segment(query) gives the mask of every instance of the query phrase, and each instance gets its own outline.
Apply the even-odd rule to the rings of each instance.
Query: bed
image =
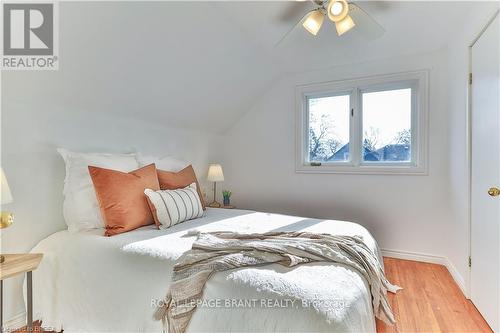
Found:
[[[214,209],[208,208],[203,217],[182,223],[165,230],[158,230],[152,225],[111,237],[102,237],[103,230],[98,229],[75,233],[60,231],[41,241],[31,252],[44,253],[44,259],[33,277],[35,318],[42,320],[44,326],[58,331],[73,332],[162,332],[162,323],[151,319],[155,308],[167,291],[175,260],[191,247],[194,237],[185,237],[189,230],[210,231],[237,231],[241,233],[258,233],[272,231],[306,231],[341,235],[362,236],[368,246],[381,258],[376,242],[367,230],[358,224],[344,221],[323,220],[233,209]],[[198,307],[187,329],[192,332],[376,332],[369,287],[358,272],[341,264],[321,264],[315,263],[289,268],[273,265],[240,269],[215,274],[206,285],[204,299],[221,300],[221,303]],[[219,306],[227,300],[268,300],[282,301],[262,306],[241,305]],[[315,302],[301,303],[312,298]],[[292,307],[291,300],[298,300]]]

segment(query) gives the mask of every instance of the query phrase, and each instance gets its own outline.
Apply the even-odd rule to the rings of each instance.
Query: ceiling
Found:
[[[236,25],[249,40],[272,58],[282,71],[303,71],[402,55],[430,52],[444,47],[452,36],[462,31],[461,27],[472,13],[481,8],[481,2],[475,1],[355,1],[360,6],[385,28],[386,32],[381,38],[368,41],[360,31],[361,26],[356,27],[341,37],[337,36],[334,25],[327,19],[317,36],[312,36],[299,25],[294,29],[282,43],[275,47],[275,45],[300,18],[310,10],[316,8],[310,1],[244,2],[227,1],[214,4]]]
[[[233,125],[270,86],[274,80],[290,72],[305,71],[406,54],[429,52],[443,47],[454,34],[458,33],[470,13],[478,8],[478,2],[357,2],[386,28],[386,34],[378,40],[367,41],[354,29],[339,38],[335,33],[333,25],[326,22],[316,39],[300,28],[294,30],[283,43],[275,47],[276,42],[313,6],[310,2],[247,2],[229,1],[217,2],[60,2],[60,67],[58,71],[34,72],[2,72],[2,93],[4,101],[26,100],[24,93],[30,91],[30,102],[37,107],[62,107],[69,113],[78,110],[145,119],[171,126],[222,133]]]

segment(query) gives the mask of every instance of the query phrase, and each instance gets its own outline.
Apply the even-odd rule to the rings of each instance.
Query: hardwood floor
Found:
[[[446,268],[440,265],[388,258],[384,258],[387,277],[391,282],[405,288],[394,295],[389,293],[389,300],[396,317],[397,322],[394,327],[390,327],[377,320],[377,331],[380,333],[449,332],[492,332],[487,324],[472,303],[466,299]],[[41,332],[39,322],[35,326],[36,332]],[[25,330],[20,330],[16,332],[25,332]]]
[[[492,332],[488,325],[472,303],[466,299],[446,268],[441,265],[432,264],[388,258],[384,258],[387,277],[391,283],[396,284],[404,288],[395,295],[389,293],[389,300],[396,317],[397,324],[393,327],[386,326],[383,322],[377,320],[377,333],[408,332]]]
[[[41,322],[39,321],[35,321],[33,324],[33,332],[38,333],[55,333],[52,331],[46,331],[41,328]],[[12,333],[26,333],[27,331],[27,327],[24,327],[17,330],[12,331]]]

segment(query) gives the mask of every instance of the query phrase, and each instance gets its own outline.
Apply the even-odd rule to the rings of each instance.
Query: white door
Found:
[[[471,184],[471,252],[472,263],[471,268],[471,299],[495,333],[500,331],[500,197],[494,188],[500,189],[500,28],[498,14],[494,20],[475,43],[472,47],[472,55],[471,116],[472,137],[471,148],[472,165]]]

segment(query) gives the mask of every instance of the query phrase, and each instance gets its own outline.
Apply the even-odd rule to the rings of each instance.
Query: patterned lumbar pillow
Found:
[[[182,189],[170,190],[163,190],[155,191],[147,188],[144,192],[148,200],[148,202],[156,224],[161,229],[165,229],[182,222],[203,216],[203,209],[200,198],[198,194],[196,184],[192,182],[192,184]]]

